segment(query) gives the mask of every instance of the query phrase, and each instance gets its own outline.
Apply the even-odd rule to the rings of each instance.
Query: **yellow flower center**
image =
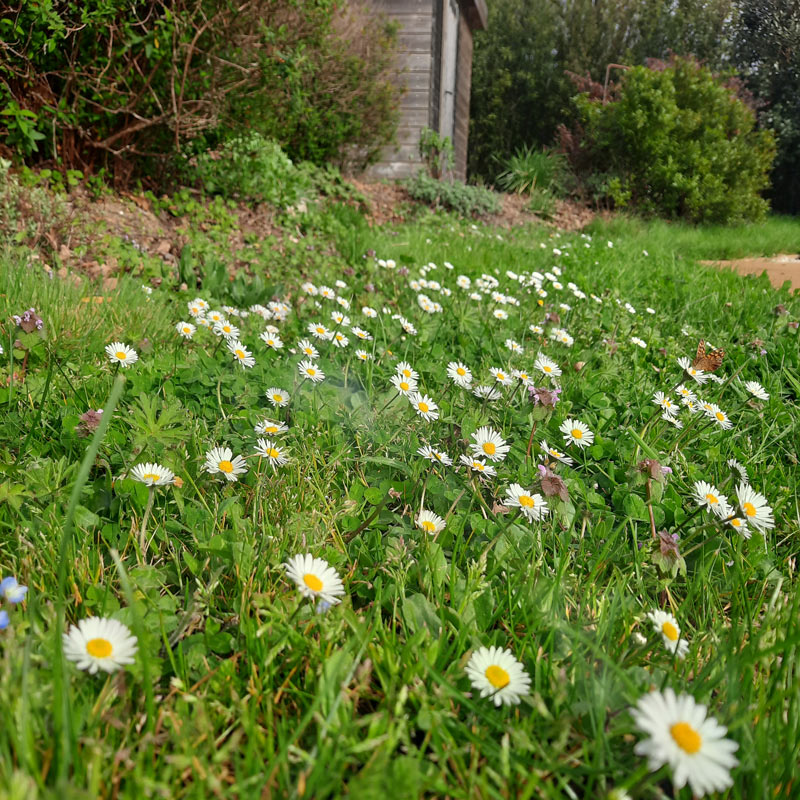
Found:
[[[191,329],[187,326],[186,325],[183,329],[183,332],[188,334],[189,333],[191,332]]]
[[[160,475],[153,473],[147,473],[142,476],[143,480],[147,480],[149,479],[155,481],[159,481],[161,477]]]
[[[103,638],[95,638],[88,641],[86,647],[88,654],[95,658],[108,658],[112,653],[112,644],[107,640]]]
[[[419,411],[423,413],[428,413],[429,409],[429,405],[424,402],[419,402],[418,407]]]
[[[316,373],[316,370],[313,368],[308,368],[307,371],[308,375],[313,377]]]
[[[403,369],[401,372],[404,377],[409,378],[411,377],[411,371],[407,369]]]
[[[492,442],[486,442],[481,446],[484,452],[489,455],[494,455],[496,452],[496,445]]]
[[[528,508],[532,508],[535,506],[535,502],[531,496],[525,495],[520,495],[519,498],[520,506]]]
[[[314,592],[320,592],[323,587],[323,583],[318,576],[311,573],[307,573],[303,576],[303,580],[306,586]]]
[[[503,381],[507,378],[506,377],[503,372],[498,372],[497,374],[497,378],[499,381]]]
[[[115,355],[117,359],[122,360],[126,360],[127,356],[126,352],[122,351],[117,351]]]
[[[677,641],[679,637],[679,633],[677,628],[670,621],[665,621],[662,625],[662,632],[665,637],[671,641]]]
[[[231,461],[227,460],[221,460],[218,465],[219,470],[225,473],[229,474],[233,472],[233,465]]]
[[[401,381],[399,385],[402,391],[407,391],[410,389],[410,385],[406,382],[405,381]]]
[[[572,437],[578,439],[582,439],[583,437],[583,433],[580,429],[576,428],[573,428],[571,432]]]
[[[743,521],[737,518],[735,518],[731,520],[730,521],[731,526],[737,528],[741,526]]]
[[[706,499],[708,503],[713,505],[718,503],[718,499],[715,495],[708,493],[710,494],[706,494]]]
[[[461,367],[457,367],[456,372],[459,376],[463,377],[466,373],[466,371]]]
[[[752,503],[747,502],[743,504],[743,508],[748,517],[756,516],[756,510]]]
[[[487,679],[494,688],[500,690],[509,684],[510,678],[507,672],[501,667],[497,665],[491,665],[485,670],[485,675]]]
[[[236,356],[240,359],[244,359],[246,357],[244,351],[238,348],[235,352]]]
[[[278,429],[278,427],[273,425],[269,426],[266,426],[264,429],[265,432],[270,433],[277,433]]]
[[[721,412],[716,412],[715,416],[717,420],[721,422],[726,420],[725,419],[725,414]]]
[[[304,348],[303,351],[305,354],[310,356],[312,353],[313,352],[311,348]]]
[[[273,447],[274,448],[270,448],[267,452],[267,455],[271,458],[275,459],[279,457],[281,452],[277,449]]]
[[[322,334],[324,334],[326,331],[324,327],[320,326],[319,325],[316,329],[317,333]]]
[[[429,520],[425,520],[421,522],[421,528],[425,531],[429,533],[434,533],[436,529],[435,523]]]
[[[477,461],[473,461],[472,465],[475,470],[483,472],[485,468],[484,466],[481,462]]]
[[[549,365],[543,365],[542,369],[543,369],[544,372],[549,373],[553,370],[552,369]]]
[[[685,722],[679,722],[670,727],[670,733],[675,741],[681,749],[688,753],[693,755],[699,751],[702,745],[702,738],[698,732],[689,724]]]
[[[272,396],[273,400],[277,403],[280,403],[283,399],[282,395],[275,392]]]

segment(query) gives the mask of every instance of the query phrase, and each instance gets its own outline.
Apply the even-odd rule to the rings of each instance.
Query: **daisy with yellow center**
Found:
[[[719,425],[723,430],[727,430],[733,427],[732,423],[726,413],[720,409],[717,405],[712,403],[706,410],[706,415]]]
[[[520,484],[514,483],[508,487],[503,503],[507,506],[519,508],[528,521],[532,522],[541,520],[546,516],[549,510],[544,498],[539,494],[535,494],[525,489]]]
[[[399,374],[392,376],[391,381],[392,384],[398,392],[404,396],[408,396],[416,392],[418,388],[417,381]]]
[[[657,391],[653,397],[653,402],[658,405],[666,414],[673,415],[678,413],[679,409],[676,403],[674,403],[663,391]]]
[[[342,348],[346,347],[349,343],[349,339],[340,332],[333,333],[332,340],[333,344],[337,347]]]
[[[555,361],[542,354],[538,354],[533,367],[550,377],[557,377],[561,375],[562,371]]]
[[[446,452],[437,450],[429,445],[422,445],[417,451],[418,454],[435,464],[440,464],[444,466],[452,466],[452,460]]]
[[[438,406],[428,395],[414,392],[408,395],[408,400],[417,412],[417,414],[427,421],[435,421],[439,416],[439,411]]]
[[[674,788],[678,791],[688,783],[692,793],[698,797],[712,792],[725,790],[733,784],[729,771],[739,763],[733,754],[738,748],[738,743],[726,738],[727,729],[707,714],[706,706],[696,703],[692,696],[684,694],[676,696],[671,687],[662,692],[655,690],[640,698],[631,712],[636,725],[648,738],[642,740],[633,748],[636,754],[647,758],[649,769],[654,772],[668,764],[672,771]]]
[[[123,368],[127,368],[138,361],[138,354],[134,349],[121,342],[113,342],[105,347],[105,351],[109,358],[112,364],[117,364]]]
[[[240,364],[244,368],[252,368],[255,364],[255,359],[250,351],[238,340],[228,340],[227,345],[228,349],[233,356],[235,361]]]
[[[774,528],[775,524],[772,509],[764,496],[753,489],[747,484],[742,482],[737,485],[736,493],[737,499],[747,525],[761,532],[767,529]]]
[[[231,450],[226,447],[215,447],[206,453],[206,460],[202,469],[211,474],[221,474],[228,482],[237,482],[238,476],[247,472],[247,467],[243,458],[238,455],[234,457]]]
[[[211,311],[207,313],[207,318],[212,325],[223,322],[225,319],[223,312],[219,311]]]
[[[467,455],[462,455],[460,458],[461,463],[465,465],[471,470],[478,473],[480,476],[488,478],[496,476],[496,469],[479,458],[475,458]]]
[[[255,453],[261,457],[267,459],[268,463],[275,469],[279,466],[286,464],[288,460],[288,450],[284,447],[268,439],[264,439],[258,438]]]
[[[259,338],[269,347],[274,350],[282,349],[284,345],[279,336],[268,331],[265,331],[261,333]]]
[[[396,366],[396,372],[403,377],[417,382],[419,378],[419,373],[410,366],[409,362],[401,361]]]
[[[721,494],[716,487],[704,481],[698,481],[694,483],[694,498],[698,505],[705,508],[713,513],[718,517],[722,519],[730,515],[730,507],[727,497]]]
[[[137,639],[125,625],[115,619],[91,617],[82,620],[76,625],[72,625],[62,638],[64,656],[68,660],[76,663],[78,669],[87,670],[91,674],[96,674],[100,670],[110,674],[125,665],[134,663],[134,657],[137,651]]]
[[[368,352],[362,349],[356,349],[355,354],[356,358],[362,361],[368,361],[372,359],[372,355]]]
[[[570,457],[553,447],[549,446],[545,439],[540,442],[541,449],[552,457],[561,462],[568,465],[571,465],[575,462]]]
[[[482,426],[470,436],[473,441],[469,446],[474,457],[483,459],[484,458],[488,459],[493,462],[503,461],[511,448],[502,437],[499,432],[494,430],[488,426]]]
[[[173,472],[167,468],[155,463],[149,463],[136,464],[131,471],[132,477],[150,487],[173,484],[175,476]]]
[[[567,444],[571,443],[583,448],[590,446],[594,440],[594,434],[585,423],[574,419],[567,419],[560,425],[559,429],[562,433]]]
[[[481,697],[490,697],[496,706],[518,704],[522,696],[527,695],[530,687],[530,678],[510,650],[497,647],[481,647],[473,653],[465,669],[474,689],[479,692]]]
[[[652,621],[655,631],[661,634],[665,648],[671,653],[676,655],[680,659],[684,659],[688,648],[688,641],[680,638],[680,628],[677,621],[673,615],[667,612],[660,610],[655,610],[648,613],[648,618]]]
[[[490,372],[497,382],[503,385],[508,385],[513,382],[510,374],[504,370],[499,368],[490,368]]]
[[[309,359],[315,360],[319,358],[319,353],[312,343],[307,339],[303,339],[298,342],[297,346],[301,353]]]
[[[692,379],[699,384],[703,384],[708,381],[709,375],[702,370],[693,367],[690,358],[683,357],[678,359],[678,363]]]
[[[254,430],[256,434],[266,434],[272,436],[284,433],[289,430],[288,426],[281,422],[265,419],[255,425]]]
[[[325,560],[313,557],[310,553],[295,556],[284,563],[287,575],[296,585],[301,595],[315,600],[318,599],[332,605],[340,602],[340,598],[345,592],[341,579],[336,571]]]
[[[444,519],[433,512],[425,510],[421,510],[415,521],[418,528],[426,533],[432,535],[436,535],[446,527],[446,523]]]
[[[458,386],[465,388],[469,388],[472,383],[472,374],[469,368],[462,363],[453,361],[448,364],[447,369],[447,376]]]
[[[324,325],[320,323],[311,323],[307,328],[308,332],[314,337],[322,341],[326,341],[332,338],[332,332]]]
[[[280,407],[288,405],[290,398],[289,393],[277,387],[271,387],[267,389],[266,394],[268,400],[274,407]]]
[[[325,379],[325,374],[312,360],[304,360],[299,363],[298,368],[300,375],[304,378],[306,378],[314,383],[319,383]]]
[[[176,326],[177,332],[183,337],[187,339],[191,339],[196,331],[196,325],[186,322],[179,322]]]
[[[214,333],[219,336],[221,336],[228,340],[237,339],[240,333],[239,328],[235,327],[227,320],[222,320],[214,325]]]

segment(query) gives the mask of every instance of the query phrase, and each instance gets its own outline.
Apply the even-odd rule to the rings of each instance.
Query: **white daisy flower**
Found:
[[[337,324],[345,327],[350,325],[351,321],[349,317],[341,312],[337,311],[333,311],[331,314],[331,320]]]
[[[765,401],[769,399],[770,395],[766,391],[761,384],[755,381],[746,381],[745,386],[747,392],[756,398]]]
[[[214,328],[213,330],[215,334],[229,340],[238,338],[240,332],[238,328],[230,323],[228,320],[223,320],[214,324]]]
[[[202,469],[212,474],[221,474],[230,482],[237,482],[238,476],[247,472],[247,467],[243,458],[238,455],[233,458],[232,451],[226,447],[215,447],[206,453],[206,460]]]
[[[314,557],[310,554],[295,556],[284,563],[288,578],[294,581],[301,595],[314,600],[318,599],[332,605],[340,602],[340,598],[345,592],[341,579],[336,571],[325,560]]]
[[[350,340],[342,333],[337,331],[333,335],[331,340],[335,347],[343,348],[347,346]]]
[[[301,376],[310,380],[314,383],[319,383],[325,379],[325,374],[312,360],[302,360],[298,366],[298,370]]]
[[[733,427],[732,423],[726,413],[719,408],[716,404],[711,404],[710,409],[706,412],[708,416],[716,422],[722,430],[727,430]]]
[[[75,662],[79,669],[88,670],[90,674],[95,674],[100,670],[109,673],[116,671],[125,665],[134,663],[134,657],[137,651],[137,639],[124,624],[114,619],[108,618],[88,617],[71,626],[68,632],[64,633],[62,638],[64,655],[67,660]]]
[[[696,703],[693,697],[683,694],[677,697],[670,687],[663,692],[653,691],[640,698],[631,713],[638,728],[649,736],[635,745],[634,753],[647,758],[650,771],[656,771],[666,764],[672,769],[674,787],[679,790],[688,783],[693,794],[697,796],[726,789],[733,784],[729,771],[739,763],[733,754],[738,748],[738,743],[725,738],[727,729],[707,714],[707,706]]]
[[[333,334],[326,326],[320,323],[310,323],[307,328],[308,332],[317,339],[324,341],[331,339]]]
[[[272,436],[284,433],[290,429],[283,422],[266,419],[257,423],[254,428],[254,432],[258,434],[266,434]]]
[[[408,395],[408,400],[415,409],[418,415],[428,421],[435,421],[439,416],[438,406],[428,395],[414,392]]]
[[[267,398],[272,405],[276,407],[280,407],[288,405],[290,398],[289,392],[276,387],[271,387],[267,389],[266,394]]]
[[[542,450],[557,460],[565,464],[570,465],[574,464],[573,459],[555,448],[548,445],[549,444],[544,439],[540,443]]]
[[[265,331],[260,334],[259,338],[271,349],[278,350],[283,348],[284,344],[278,335],[267,331]]]
[[[224,321],[225,317],[223,312],[218,310],[216,310],[207,312],[207,318],[213,327],[218,323]]]
[[[510,445],[508,445],[499,432],[494,430],[488,426],[482,426],[470,436],[474,442],[469,445],[474,457],[479,458],[487,458],[493,462],[503,461],[510,450]]]
[[[318,291],[320,296],[326,299],[332,300],[336,298],[336,294],[334,290],[327,286],[324,285],[319,287]]]
[[[473,653],[466,667],[466,672],[475,690],[479,691],[481,697],[490,696],[496,706],[518,704],[521,697],[528,694],[531,680],[522,666],[508,649],[482,647]]]
[[[460,458],[461,463],[465,465],[471,470],[478,473],[483,476],[488,477],[496,477],[496,469],[481,459],[465,455],[461,455]]]
[[[544,334],[544,330],[541,326],[533,324],[529,325],[529,330],[533,333],[538,335],[542,335]]]
[[[116,363],[125,368],[129,367],[138,361],[138,353],[132,348],[121,342],[113,342],[105,347],[105,351],[112,363]]]
[[[563,373],[557,363],[548,357],[540,353],[537,357],[534,363],[534,368],[542,372],[550,377],[558,377]]]
[[[174,473],[167,468],[155,463],[146,462],[135,466],[131,469],[132,477],[148,486],[155,486],[168,485],[173,483],[175,478]]]
[[[728,516],[728,511],[730,507],[726,496],[722,495],[716,487],[704,481],[696,481],[694,484],[694,499],[698,505],[705,508],[721,518]]]
[[[310,296],[314,296],[318,294],[318,289],[313,283],[309,282],[304,282],[301,286],[301,290],[306,294]]]
[[[682,403],[685,400],[696,400],[696,396],[694,392],[683,384],[681,384],[677,387],[676,391],[680,398]]]
[[[703,384],[707,382],[709,376],[702,370],[692,367],[692,360],[686,357],[682,357],[677,360],[678,365],[682,367],[688,375],[694,379],[699,384]]]
[[[765,496],[755,491],[747,484],[742,482],[737,485],[736,494],[739,505],[743,512],[748,525],[761,532],[775,526],[772,508],[769,505]]]
[[[196,331],[196,326],[190,323],[181,321],[176,326],[177,332],[183,337],[187,339],[191,339]]]
[[[377,318],[378,314],[377,310],[373,308],[365,305],[362,309],[362,314],[369,318]]]
[[[267,459],[269,463],[274,469],[287,463],[288,461],[288,450],[284,447],[268,439],[259,438],[255,447],[255,453],[263,458]]]
[[[237,362],[244,368],[252,368],[255,364],[255,359],[250,351],[249,352],[239,340],[228,340],[227,345],[228,349],[233,355]]]
[[[505,340],[505,345],[507,349],[516,354],[524,354],[524,347],[514,340],[509,338]]]
[[[728,459],[727,464],[731,469],[737,472],[741,479],[745,483],[749,483],[749,479],[747,471],[745,467],[735,458],[730,458],[732,459]]]
[[[472,393],[478,398],[490,401],[495,401],[501,398],[502,394],[495,388],[491,386],[479,385],[472,388]]]
[[[297,344],[297,348],[308,358],[314,360],[319,358],[319,354],[315,346],[307,339],[301,339]]]
[[[422,445],[416,452],[433,463],[448,466],[452,465],[452,460],[446,452],[437,450],[428,445]]]
[[[489,372],[490,372],[497,382],[503,385],[508,385],[513,382],[512,378],[510,374],[504,370],[499,368],[490,368]]]
[[[396,366],[396,372],[407,379],[418,381],[419,373],[410,366],[409,362],[401,361]]]
[[[729,525],[746,539],[751,538],[752,534],[747,525],[747,519],[740,517],[733,517],[726,520],[727,524]]]
[[[408,378],[400,374],[392,376],[390,380],[392,384],[398,392],[404,396],[408,396],[416,392],[418,388],[418,384],[416,380],[412,378]]]
[[[447,374],[454,384],[463,388],[470,388],[472,381],[472,374],[470,370],[467,366],[460,362],[450,361],[447,367]]]
[[[373,337],[369,332],[356,326],[351,328],[352,333],[359,339],[363,341],[372,341]]]
[[[527,372],[520,370],[514,370],[512,373],[512,378],[520,380],[522,384],[526,387],[533,386],[533,380],[531,376]]]
[[[537,521],[542,519],[548,514],[548,507],[543,497],[539,494],[533,494],[526,490],[520,484],[514,483],[507,488],[505,497],[503,501],[504,505],[512,507],[518,507],[526,518],[530,521]]]
[[[683,422],[671,413],[665,410],[661,415],[661,419],[669,423],[678,429],[684,428]]]
[[[634,336],[630,337],[631,344],[632,343],[644,349],[647,347],[647,343],[640,338]]]
[[[495,319],[502,320],[508,320],[508,314],[505,310],[501,309],[495,309],[492,313]]]
[[[680,638],[680,628],[677,621],[673,615],[667,612],[658,609],[648,613],[648,617],[652,622],[657,633],[662,635],[664,646],[669,652],[675,654],[679,659],[684,659],[688,650],[688,641]]]
[[[444,519],[433,512],[425,510],[421,510],[415,521],[418,528],[431,535],[436,535],[446,527],[446,523]]]
[[[372,354],[362,349],[357,349],[355,352],[355,357],[362,361],[367,361],[372,359]]]
[[[679,409],[678,405],[674,402],[662,391],[656,391],[653,397],[653,402],[661,407],[664,412],[670,415],[678,414]]]
[[[559,429],[562,433],[567,444],[571,443],[583,448],[590,446],[594,440],[594,434],[585,423],[574,419],[567,419],[560,425]]]

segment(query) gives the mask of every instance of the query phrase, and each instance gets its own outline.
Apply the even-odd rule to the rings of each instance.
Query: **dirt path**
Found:
[[[778,289],[788,279],[794,291],[800,290],[800,255],[779,254],[773,257],[748,258],[735,260],[703,261],[699,263],[726,268],[731,268],[741,274],[749,274],[760,275],[762,272],[766,272],[772,284]]]

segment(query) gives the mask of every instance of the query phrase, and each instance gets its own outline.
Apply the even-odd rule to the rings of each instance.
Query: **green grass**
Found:
[[[797,254],[800,250],[800,220],[794,217],[772,215],[760,223],[735,226],[712,225],[695,226],[682,222],[672,222],[658,219],[648,220],[622,215],[616,215],[610,220],[597,219],[587,228],[587,232],[599,237],[614,239],[623,237],[633,245],[633,240],[640,240],[642,248],[655,252],[672,252],[685,260],[724,260],[741,258],[749,256],[770,256],[780,253]]]
[[[243,371],[207,329],[184,343],[174,330],[196,292],[180,292],[166,282],[148,298],[131,278],[97,304],[95,287],[49,278],[13,253],[0,258],[2,358],[0,362],[0,570],[31,587],[0,639],[0,789],[12,798],[505,797],[602,797],[616,785],[643,799],[672,793],[668,768],[652,775],[632,747],[640,738],[628,710],[649,688],[670,686],[703,702],[740,745],[730,798],[792,797],[800,777],[800,749],[797,453],[800,383],[799,300],[757,279],[688,264],[658,231],[598,232],[593,241],[537,229],[500,232],[432,215],[413,225],[371,231],[342,214],[335,232],[346,261],[333,258],[308,275],[291,268],[270,277],[289,297],[293,314],[279,325],[285,348],[271,353],[257,337],[265,324],[256,314],[237,321],[257,366]],[[681,381],[676,358],[692,355],[701,336],[727,351],[721,373],[728,383],[697,388],[729,413],[735,428],[723,432],[681,412],[682,432],[653,415],[652,395]],[[345,280],[353,322],[372,332],[370,363],[356,360],[354,335],[346,349],[317,342],[327,380],[315,387],[300,382],[292,349],[311,321],[328,321],[335,304],[302,297],[298,287],[306,279],[331,286]],[[91,615],[116,617],[140,638],[136,663],[111,677],[89,675],[58,656],[59,614],[68,625]],[[574,466],[553,465],[569,489],[569,502],[548,498],[553,514],[535,525],[495,509],[511,482],[539,492],[540,439],[562,447],[558,425],[569,416],[585,421],[597,437],[585,454],[570,446]],[[561,398],[551,419],[534,412],[523,391],[510,389],[493,405],[449,384],[446,363],[464,360],[480,383],[490,383],[489,367],[531,369],[540,348],[563,368]],[[747,539],[693,512],[692,482],[705,479],[733,498],[732,456],[738,459],[775,511],[776,528]],[[531,694],[518,706],[500,708],[473,692],[463,670],[474,648],[508,646],[531,677]],[[477,427],[486,423],[501,431],[512,448],[494,480],[482,484],[454,468],[434,468],[415,453],[422,443],[442,447],[457,461]],[[281,562],[306,551],[326,559],[343,578],[343,603],[319,615],[286,578]],[[105,406],[115,379],[103,347],[118,338],[140,351],[102,440],[81,439],[74,431],[82,413]],[[650,524],[647,481],[636,465],[650,454],[673,472],[649,488],[655,526],[680,535],[683,567],[662,571]],[[521,301],[502,322],[456,286],[456,276],[486,273]],[[388,383],[401,357],[418,369],[422,388],[441,406],[437,422],[419,419]],[[173,468],[184,485],[156,490],[146,555],[137,544],[149,490],[126,474],[144,460]],[[274,471],[253,456],[255,422],[266,417],[285,420],[291,461]],[[673,661],[644,615],[656,607],[673,611],[690,646],[686,661]],[[229,486],[201,470],[206,451],[217,444],[248,457],[248,474]],[[425,290],[445,311],[427,316],[408,284],[430,260],[439,266],[426,276],[453,290],[449,297]],[[544,305],[506,274],[550,270],[559,263],[563,290],[549,286]],[[571,349],[529,331],[551,310],[575,339]],[[44,333],[21,336],[9,317],[33,305],[46,321]],[[421,506],[448,519],[435,540],[414,527]],[[292,403],[275,412],[264,397],[270,385],[289,390]],[[757,380],[771,393],[768,402],[749,401],[741,380]],[[411,319],[418,333],[408,336],[382,307]],[[571,281],[603,300],[577,299],[565,287]],[[384,269],[362,254],[370,249],[398,266]],[[510,337],[524,345],[525,355],[512,357],[503,342]],[[380,310],[377,320],[361,316],[364,304]],[[216,293],[214,308],[231,300]]]

